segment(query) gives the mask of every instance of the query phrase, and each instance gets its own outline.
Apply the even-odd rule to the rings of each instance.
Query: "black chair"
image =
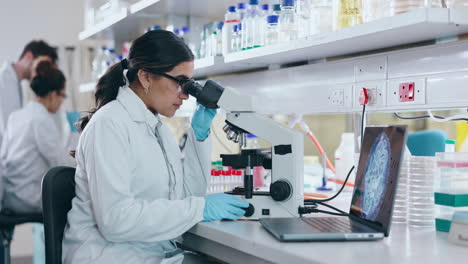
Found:
[[[17,225],[27,223],[42,223],[43,217],[41,213],[23,214],[17,214],[10,211],[5,210],[0,213],[0,231],[2,235],[3,253],[3,264],[10,264],[11,260],[10,251],[10,246],[13,236],[14,227]]]
[[[76,169],[68,167],[56,167],[49,170],[43,178],[42,187],[42,195],[45,239],[46,263],[51,264],[62,264],[62,243],[65,226],[67,222],[67,215],[72,205],[72,200],[75,195],[75,183],[74,178]]]

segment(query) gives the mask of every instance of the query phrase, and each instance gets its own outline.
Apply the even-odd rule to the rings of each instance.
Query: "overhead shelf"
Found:
[[[91,27],[86,29],[79,34],[79,40],[96,39],[108,39],[120,41],[130,41],[143,34],[146,28],[158,24],[163,25],[168,16],[180,16],[201,17],[207,21],[217,21],[223,19],[227,4],[223,1],[197,0],[198,1],[182,0],[141,0],[127,7],[123,8],[118,12],[108,17],[103,21]]]
[[[468,8],[453,10],[442,8],[422,8],[406,13],[363,24],[358,25],[333,32],[325,33],[290,42],[228,54],[223,58],[224,64],[217,65],[215,74],[232,73],[236,69],[240,70],[253,69],[274,64],[283,64],[332,57],[385,48],[463,34],[468,32]]]
[[[441,8],[421,8],[409,12],[332,32],[325,33],[289,42],[228,54],[223,57],[214,57],[202,59],[195,61],[195,77],[198,78],[264,68],[270,66],[340,56],[431,40],[468,33],[468,8],[451,9]],[[110,31],[116,39],[130,39],[143,33],[143,28],[149,26],[142,21],[151,14],[155,17],[159,14],[177,14],[193,16],[201,16],[206,12],[205,16],[213,16],[224,13],[224,1],[211,1],[207,0],[199,1],[195,4],[188,0],[142,0],[132,5],[128,8],[80,34],[80,39],[92,38],[102,36],[103,32]],[[208,1],[213,8],[205,9]]]
[[[115,13],[110,16],[109,16],[104,20],[99,23],[79,33],[79,40],[84,40],[95,37],[101,36],[100,34],[115,26],[118,22],[123,21],[127,16],[128,10],[125,8],[121,8],[120,11]]]
[[[201,17],[218,20],[223,18],[227,8],[228,4],[226,1],[221,1],[199,0],[195,1],[191,0],[142,0],[130,6],[130,14],[136,14],[140,12],[150,14],[168,14]]]

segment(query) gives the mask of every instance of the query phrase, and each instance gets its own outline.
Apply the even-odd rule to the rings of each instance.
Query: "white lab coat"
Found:
[[[13,67],[13,63],[9,62],[4,62],[0,68],[0,144],[1,144],[4,132],[9,115],[13,112],[21,108],[22,104],[21,86],[16,73]],[[0,175],[1,177],[1,170]]]
[[[0,162],[3,173],[4,190],[3,207],[19,213],[42,212],[41,191],[41,184],[44,174],[52,167],[61,165],[66,166],[73,166],[75,163],[74,159],[68,154],[68,150],[61,137],[62,134],[54,120],[54,114],[49,112],[44,106],[36,101],[32,101],[22,109],[16,111],[11,114],[8,119],[7,126],[0,151]]]
[[[159,120],[159,116],[151,113],[140,98],[128,87],[121,87],[117,99],[102,107],[93,117],[81,135],[77,148],[76,193],[72,203],[72,208],[68,215],[68,224],[65,230],[63,245],[63,259],[65,264],[76,263],[159,263],[181,263],[183,255],[167,258],[176,248],[173,241],[203,219],[204,200],[203,196],[206,192],[210,169],[210,156],[211,146],[209,138],[203,142],[196,141],[193,132],[190,128],[183,165],[181,161],[181,153],[175,140],[168,127]],[[156,129],[163,146],[157,142]],[[164,149],[167,154],[169,165],[164,156]]]

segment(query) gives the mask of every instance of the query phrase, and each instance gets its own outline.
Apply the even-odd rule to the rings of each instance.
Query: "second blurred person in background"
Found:
[[[66,97],[65,88],[65,77],[49,57],[38,58],[33,66],[31,82],[31,87],[37,98],[20,110],[14,112],[9,116],[0,151],[0,163],[3,173],[4,190],[3,208],[18,213],[33,213],[42,211],[41,194],[41,183],[43,175],[52,167],[62,165],[74,166],[75,162],[67,153],[66,146],[62,144],[60,131],[54,119],[54,115],[58,110]]]

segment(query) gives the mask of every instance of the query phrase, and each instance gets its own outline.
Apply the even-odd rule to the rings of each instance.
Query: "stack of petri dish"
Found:
[[[434,182],[437,171],[437,167],[436,158],[434,157],[412,156],[409,163],[410,167],[409,171],[408,190],[409,197],[408,204],[408,222],[410,226],[419,227],[433,227],[435,222],[434,219]]]
[[[407,223],[408,213],[408,185],[410,170],[409,164],[410,158],[405,156],[401,164],[400,169],[399,177],[395,199],[395,202],[393,211],[392,222],[395,223]]]

